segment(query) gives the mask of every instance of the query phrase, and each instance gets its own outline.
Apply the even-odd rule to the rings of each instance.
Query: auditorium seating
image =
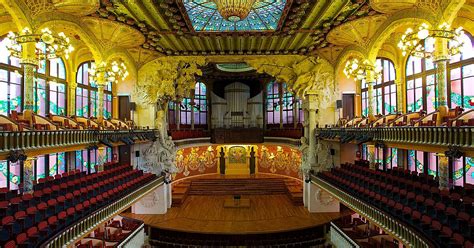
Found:
[[[90,233],[90,234],[75,243],[75,247],[80,248],[107,247],[116,247],[120,244],[136,230],[141,226],[143,222],[138,220],[127,218],[120,216],[115,216],[114,218],[101,225]]]
[[[144,185],[155,178],[155,175],[136,170],[129,165],[107,164],[104,171],[92,174],[87,174],[78,170],[65,173],[59,176],[41,179],[34,186],[34,192],[21,195],[14,191],[0,190],[0,217],[1,221],[0,234],[0,245],[15,244],[28,247],[45,241],[56,233],[100,208],[109,204]]]
[[[152,227],[149,235],[150,237],[150,244],[155,247],[226,247],[230,246],[237,247],[237,246],[250,247],[324,247],[325,240],[324,235],[324,226],[318,226],[299,230],[262,234],[243,234],[239,235],[225,234],[215,234],[193,233],[183,232],[170,230],[160,229]]]
[[[177,140],[186,139],[196,138],[209,137],[210,135],[208,131],[207,130],[199,129],[195,129],[193,130],[190,129],[186,130],[170,130],[169,133],[173,140]]]
[[[474,233],[474,211],[473,207],[474,195],[470,187],[459,188],[451,190],[439,190],[437,181],[431,176],[396,168],[386,172],[368,169],[365,162],[357,162],[357,164],[345,164],[338,168],[334,168],[330,171],[320,172],[317,176],[329,182],[335,187],[356,196],[409,224],[431,239],[440,244],[448,244],[452,247],[462,247],[466,244],[471,244]]]

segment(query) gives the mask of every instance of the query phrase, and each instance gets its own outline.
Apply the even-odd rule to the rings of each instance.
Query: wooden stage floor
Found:
[[[309,213],[305,207],[301,206],[294,206],[290,201],[286,195],[252,195],[244,197],[250,199],[250,208],[224,208],[224,201],[233,196],[195,196],[193,195],[188,197],[180,207],[173,207],[168,209],[168,213],[161,215],[141,215],[129,213],[122,213],[122,215],[144,221],[146,225],[158,228],[190,232],[222,234],[235,234],[268,233],[301,229],[320,225],[340,217],[341,213]]]

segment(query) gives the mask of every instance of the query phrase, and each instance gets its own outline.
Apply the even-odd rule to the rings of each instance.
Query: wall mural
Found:
[[[302,178],[302,173],[300,168],[302,160],[301,153],[299,150],[291,148],[287,146],[267,145],[258,145],[258,151],[257,160],[258,172],[278,174],[290,176],[298,178]]]
[[[176,152],[176,163],[178,171],[173,177],[174,180],[181,178],[195,175],[213,173],[217,173],[217,166],[218,162],[217,155],[218,151],[216,146],[200,146],[198,147],[192,147],[180,149]]]
[[[247,158],[246,154],[247,154],[245,147],[241,146],[233,146],[229,148],[228,155],[229,163],[234,164],[246,164],[247,162]]]

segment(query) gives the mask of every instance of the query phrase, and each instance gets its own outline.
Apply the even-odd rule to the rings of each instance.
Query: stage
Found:
[[[249,199],[250,203],[249,208],[224,208],[224,201],[233,197],[231,196],[208,196],[192,195],[187,197],[181,206],[169,208],[167,214],[161,215],[141,215],[129,213],[122,213],[122,215],[144,221],[146,225],[153,227],[164,229],[188,232],[208,233],[219,234],[246,234],[267,233],[302,229],[316,226],[327,223],[343,215],[339,213],[309,213],[304,206],[295,206],[286,195],[250,195],[244,197]]]

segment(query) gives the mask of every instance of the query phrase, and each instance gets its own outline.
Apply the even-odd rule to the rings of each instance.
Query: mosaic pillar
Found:
[[[373,145],[367,145],[368,154],[369,168],[373,170],[377,169],[376,168],[375,150],[375,146]]]
[[[438,116],[437,125],[441,125],[442,118],[447,115],[448,111],[447,100],[447,64],[449,60],[448,52],[447,47],[448,49],[447,39],[439,38],[435,38],[435,47],[434,62],[437,68],[436,73],[436,80],[438,87],[438,96],[437,101],[438,105],[438,109],[440,113]]]
[[[374,94],[374,85],[376,80],[375,78],[374,71],[370,69],[371,70],[366,70],[366,80],[368,88],[368,117],[371,119],[373,119],[373,117],[376,113],[376,109],[374,107],[375,103]]]
[[[67,102],[68,106],[67,111],[67,115],[73,115],[77,114],[75,113],[76,95],[77,83],[73,81],[74,82],[68,82],[68,93]]]
[[[439,189],[441,190],[450,188],[449,171],[449,160],[447,156],[443,153],[437,153],[438,159],[439,179]]]
[[[34,158],[27,158],[26,160],[22,161],[20,159],[20,166],[23,166],[23,176],[22,180],[23,186],[23,192],[24,194],[29,193],[33,193],[33,185],[34,169],[33,162]]]
[[[404,92],[403,89],[403,85],[401,80],[399,77],[395,79],[395,82],[397,94],[397,112],[399,112],[406,113],[405,108],[403,108],[403,96],[402,92]]]
[[[106,161],[107,157],[106,156],[106,148],[104,147],[99,147],[98,149],[97,168],[97,172],[99,172],[103,171],[103,166]]]
[[[96,116],[99,120],[100,122],[104,117],[104,85],[103,83],[98,81],[97,83],[98,91],[98,99],[97,116]]]
[[[34,111],[35,102],[34,101],[34,76],[35,70],[38,65],[38,61],[36,57],[36,49],[34,43],[25,43],[22,47],[22,57],[20,62],[23,66],[23,79],[24,89],[23,110],[30,110]]]
[[[356,116],[362,116],[361,91],[361,87],[362,81],[358,80],[356,80],[356,88],[354,100],[355,101],[354,114]],[[344,119],[344,116],[343,117]]]

